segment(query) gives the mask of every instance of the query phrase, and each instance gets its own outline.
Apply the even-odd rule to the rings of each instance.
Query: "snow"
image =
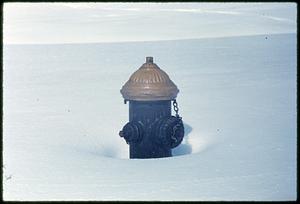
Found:
[[[230,3],[210,2],[206,3],[202,2],[159,3],[155,2],[123,3],[111,3],[107,2],[103,3],[57,3],[19,3],[5,3],[3,11],[3,39],[4,43],[31,44],[42,43],[70,43],[140,41],[149,41],[217,37],[284,33],[297,33],[297,4],[292,2],[242,3],[234,2]]]
[[[188,200],[249,200],[253,201],[268,200],[296,200],[296,73],[296,34],[277,34],[252,36],[169,41],[117,43],[42,45],[4,45],[3,118],[3,194],[5,200]],[[177,100],[180,114],[185,124],[186,134],[183,143],[173,151],[174,157],[157,159],[128,159],[128,145],[118,136],[118,132],[128,120],[128,104],[124,106],[122,97],[119,91],[132,73],[141,66],[147,56],[153,56],[156,63],[169,74],[180,90]]]

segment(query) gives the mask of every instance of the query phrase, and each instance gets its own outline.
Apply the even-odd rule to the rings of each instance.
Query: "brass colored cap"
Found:
[[[133,73],[129,79],[125,84],[120,91],[122,95],[125,100],[149,101],[166,100],[171,100],[175,99],[179,91],[176,85],[170,80],[169,76],[154,63],[153,62],[153,57],[146,57],[146,62],[138,70]]]

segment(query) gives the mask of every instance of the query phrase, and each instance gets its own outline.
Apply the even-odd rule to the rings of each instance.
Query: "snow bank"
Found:
[[[4,168],[3,177],[4,200],[296,200],[296,34],[273,35],[159,42],[47,45],[12,45],[4,46],[4,67],[3,100],[4,104],[3,127]],[[167,72],[180,89],[177,99],[187,132],[183,144],[173,150],[174,157],[170,158],[142,160],[128,160],[128,145],[117,134],[128,119],[128,105],[124,105],[119,90],[126,80],[144,61],[145,56],[153,56],[156,63]]]

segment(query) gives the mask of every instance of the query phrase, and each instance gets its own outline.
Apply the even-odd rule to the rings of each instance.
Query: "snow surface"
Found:
[[[269,35],[153,42],[45,45],[4,45],[3,122],[3,194],[5,200],[296,200],[296,34]],[[184,121],[187,134],[183,143],[173,151],[174,157],[158,159],[128,159],[128,146],[118,135],[119,131],[128,120],[128,105],[124,105],[122,97],[119,91],[132,73],[141,66],[147,56],[153,56],[155,61],[179,87],[180,91],[177,99],[181,115]]]

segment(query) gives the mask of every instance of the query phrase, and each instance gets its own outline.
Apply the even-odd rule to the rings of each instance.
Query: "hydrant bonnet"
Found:
[[[170,100],[175,99],[179,91],[177,87],[169,77],[167,73],[160,69],[153,61],[153,57],[146,57],[146,62],[138,70],[133,73],[129,79],[125,84],[120,91],[122,95],[125,100],[147,101]]]

